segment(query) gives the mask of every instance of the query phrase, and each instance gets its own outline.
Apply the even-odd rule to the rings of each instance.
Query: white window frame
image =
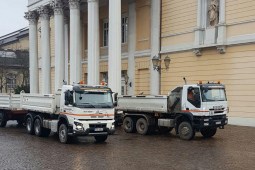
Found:
[[[128,42],[128,16],[129,15],[126,14],[122,15],[121,20],[121,43],[124,44]],[[109,41],[109,19],[104,19],[103,22],[103,47],[108,47]],[[123,21],[124,19],[124,23]]]
[[[122,16],[121,21],[121,40],[122,44],[124,44],[128,42],[128,19],[129,21],[127,14],[126,14]]]
[[[11,73],[10,73],[6,76],[6,80],[7,88],[13,90],[11,89],[15,89],[17,84],[15,83],[17,83],[16,80],[16,75],[15,75]]]
[[[107,47],[109,42],[109,21],[110,20],[106,19],[104,20],[103,21],[103,47]],[[106,34],[108,35],[105,35]]]

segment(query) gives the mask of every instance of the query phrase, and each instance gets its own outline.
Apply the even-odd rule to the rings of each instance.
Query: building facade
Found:
[[[11,93],[15,92],[15,88],[17,90],[25,89],[27,92],[27,89],[29,85],[29,51],[28,53],[29,47],[29,30],[28,28],[25,28],[21,29],[6,35],[0,37],[0,93]]]
[[[254,111],[255,81],[255,2],[248,0],[239,1],[233,0],[104,0],[28,0],[28,11],[25,16],[29,21],[30,72],[31,92],[52,93],[63,84],[63,80],[69,83],[84,81],[88,84],[99,84],[104,80],[116,92],[120,94],[166,94],[176,86],[184,84],[183,77],[190,83],[219,81],[226,85],[228,99],[230,107],[230,122],[235,124],[250,125],[255,126],[255,116]],[[154,69],[151,61],[154,56],[161,59],[160,72]],[[164,60],[168,56],[171,60],[170,67],[166,70]]]

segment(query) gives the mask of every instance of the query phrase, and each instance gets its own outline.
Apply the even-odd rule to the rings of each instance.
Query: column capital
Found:
[[[29,12],[25,12],[25,14],[24,18],[26,18],[29,22],[29,24],[36,24],[38,19],[38,15],[37,12],[33,11],[27,11]]]
[[[69,0],[69,5],[70,9],[80,9],[80,0]]]
[[[39,13],[40,19],[47,20],[49,20],[50,16],[50,10],[48,6],[40,6],[39,8],[38,6],[37,12]]]
[[[63,4],[62,0],[52,0],[50,6],[53,8],[55,16],[56,15],[63,15],[64,13],[64,2]]]

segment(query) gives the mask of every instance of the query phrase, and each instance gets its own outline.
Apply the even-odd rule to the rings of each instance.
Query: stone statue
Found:
[[[219,18],[219,1],[217,0],[210,0],[210,3],[208,11],[209,22],[210,26],[216,26],[214,25],[218,24]]]

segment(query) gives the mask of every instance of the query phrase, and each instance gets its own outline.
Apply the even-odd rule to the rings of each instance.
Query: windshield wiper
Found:
[[[98,103],[99,105],[103,104],[101,105],[105,105],[100,107],[104,108],[112,108],[113,106],[114,105],[110,105],[106,103]]]

